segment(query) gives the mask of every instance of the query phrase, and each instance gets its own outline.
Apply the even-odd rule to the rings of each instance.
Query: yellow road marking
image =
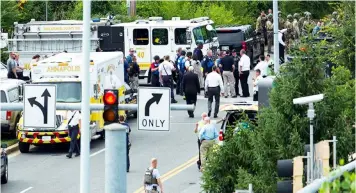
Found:
[[[162,183],[167,180],[178,174],[184,170],[195,164],[198,159],[198,155],[195,156],[186,162],[179,166],[173,169],[161,176],[161,181]],[[133,193],[143,193],[144,191],[144,187],[142,186]]]

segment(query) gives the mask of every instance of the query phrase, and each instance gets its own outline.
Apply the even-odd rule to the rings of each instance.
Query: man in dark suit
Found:
[[[191,66],[188,68],[188,72],[184,75],[182,83],[184,94],[185,92],[186,102],[188,104],[192,104],[196,105],[197,98],[197,94],[200,93],[200,87],[198,75],[193,72],[195,67]],[[194,118],[194,111],[188,111],[189,116],[190,118]]]

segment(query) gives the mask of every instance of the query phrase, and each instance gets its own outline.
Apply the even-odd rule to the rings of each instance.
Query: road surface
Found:
[[[131,135],[132,145],[130,153],[131,165],[130,171],[127,175],[127,193],[134,193],[142,192],[143,177],[145,170],[150,164],[150,159],[154,157],[158,158],[158,168],[161,174],[164,185],[165,192],[170,193],[196,193],[201,191],[199,183],[201,174],[197,168],[196,162],[198,154],[197,143],[197,139],[193,131],[195,124],[200,118],[201,113],[207,111],[207,100],[203,96],[199,96],[194,118],[188,118],[187,111],[171,111],[171,127],[169,132],[160,132],[138,131],[136,125],[136,119],[128,120],[132,130]],[[79,192],[79,179],[80,157],[74,157],[68,160],[65,156],[68,148],[66,147],[36,147],[32,148],[30,153],[26,154],[22,154],[18,152],[11,154],[9,160],[9,182],[1,186],[1,192],[6,193],[46,193],[44,192],[59,193],[67,192],[74,193]],[[103,140],[96,140],[91,143],[90,158],[90,189],[92,193],[105,193],[105,159],[105,145]],[[222,98],[220,103],[231,103],[237,101],[245,101],[252,100],[252,97],[246,98],[239,97],[235,99],[227,98],[229,99]],[[252,76],[249,76],[250,92],[252,96]],[[179,103],[185,103],[181,96],[176,97]],[[225,113],[219,113],[219,118],[224,117]]]

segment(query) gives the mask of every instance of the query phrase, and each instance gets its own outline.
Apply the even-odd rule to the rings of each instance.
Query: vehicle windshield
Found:
[[[210,31],[206,29],[206,27],[207,25],[197,27],[193,29],[193,33],[195,41],[198,42],[204,43],[208,43],[212,42],[214,37],[217,37],[217,33],[216,33],[214,24],[211,24],[211,25],[213,28],[214,29]]]
[[[57,89],[56,96],[57,94],[56,101],[56,102],[61,103],[77,103],[81,102],[81,82],[49,82],[47,83],[40,83],[42,84],[57,85]]]
[[[3,91],[1,91],[1,97],[0,95],[1,99],[1,103],[7,103],[6,93]]]
[[[219,44],[222,45],[227,45],[239,43],[244,40],[243,32],[240,30],[235,30],[219,31],[218,29],[217,34],[219,40]]]

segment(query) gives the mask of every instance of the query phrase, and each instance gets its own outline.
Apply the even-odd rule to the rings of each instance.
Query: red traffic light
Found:
[[[114,92],[110,91],[109,91],[105,93],[104,96],[104,104],[111,105],[115,104],[117,99],[117,97]]]

